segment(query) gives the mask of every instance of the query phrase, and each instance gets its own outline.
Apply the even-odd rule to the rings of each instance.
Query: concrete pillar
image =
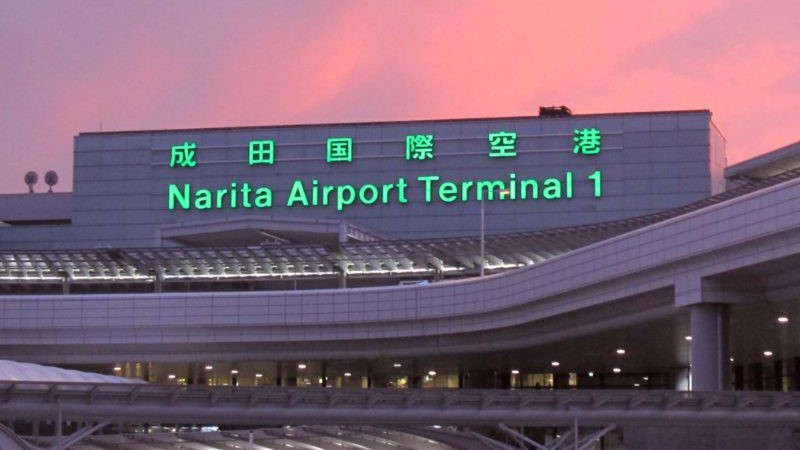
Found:
[[[695,391],[717,391],[730,389],[729,350],[729,314],[727,305],[716,303],[700,303],[690,307],[691,345],[691,389]]]

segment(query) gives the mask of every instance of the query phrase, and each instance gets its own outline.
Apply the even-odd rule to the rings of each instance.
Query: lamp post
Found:
[[[480,277],[483,277],[485,273],[485,214],[484,197],[481,195],[480,206]],[[500,190],[494,190],[488,191],[493,195],[496,191],[499,195],[500,199],[503,199],[505,195],[509,195],[509,190],[505,189]]]
[[[485,267],[485,222],[484,199],[482,195],[480,203],[480,260],[480,277],[484,277]]]

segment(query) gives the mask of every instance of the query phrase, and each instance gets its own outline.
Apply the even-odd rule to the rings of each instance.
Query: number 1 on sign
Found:
[[[587,176],[588,179],[594,182],[594,197],[599,198],[602,196],[602,177],[601,172],[602,171],[598,170]]]

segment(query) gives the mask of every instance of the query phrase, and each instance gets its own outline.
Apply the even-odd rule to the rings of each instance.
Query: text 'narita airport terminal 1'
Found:
[[[502,179],[450,180],[435,174],[423,174],[413,178],[399,177],[388,183],[326,184],[315,178],[309,180],[293,179],[290,186],[281,186],[281,192],[287,192],[286,198],[276,199],[272,187],[264,185],[254,186],[250,182],[234,180],[224,187],[196,187],[189,183],[168,185],[168,206],[170,210],[192,210],[270,208],[276,203],[291,207],[334,207],[339,212],[352,205],[370,205],[405,204],[409,202],[409,190],[422,189],[424,203],[449,204],[474,201],[556,200],[573,198],[576,183],[589,183],[591,195],[595,198],[602,197],[602,171],[595,170],[578,173],[573,170],[565,170],[546,178],[523,177],[511,171]],[[487,157],[492,158],[516,158],[516,133],[512,132],[489,133]],[[579,155],[598,155],[601,150],[601,134],[597,128],[574,130],[572,153]],[[435,158],[433,135],[413,135],[406,138],[406,161],[422,161]],[[328,138],[327,143],[327,164],[348,163],[353,162],[353,143],[351,138]],[[249,141],[249,165],[275,165],[275,143],[269,140]],[[197,165],[195,143],[186,142],[171,148],[170,167],[192,168]]]

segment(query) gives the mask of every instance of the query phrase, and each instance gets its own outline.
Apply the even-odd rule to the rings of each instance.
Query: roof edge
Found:
[[[182,128],[147,130],[128,130],[108,131],[80,132],[76,137],[86,136],[147,133],[172,133],[183,132],[216,131],[251,130],[266,128],[285,128],[302,126],[307,127],[319,127],[342,126],[400,124],[426,123],[437,122],[466,122],[490,120],[506,120],[533,119],[552,120],[576,118],[633,115],[673,114],[704,113],[711,114],[710,109],[697,109],[693,110],[681,110],[601,113],[581,114],[574,114],[570,116],[553,118],[534,115],[467,118],[419,119],[388,121],[342,122],[295,124],[281,124],[241,126],[197,128]]]

